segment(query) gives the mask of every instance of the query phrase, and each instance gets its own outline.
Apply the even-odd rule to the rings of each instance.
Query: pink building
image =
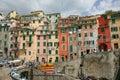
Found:
[[[48,26],[46,25],[41,25],[37,28],[36,32],[37,40],[37,54],[36,61],[39,62],[47,62],[47,58],[48,60],[47,56],[48,55],[47,52],[48,54],[47,46],[47,40]]]

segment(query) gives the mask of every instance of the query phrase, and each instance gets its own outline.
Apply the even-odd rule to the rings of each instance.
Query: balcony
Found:
[[[26,42],[29,43],[33,43],[33,40],[29,39],[27,39]]]
[[[27,48],[23,47],[18,50],[27,50],[25,49]]]
[[[12,46],[11,51],[17,51],[18,49],[18,47],[13,47]]]

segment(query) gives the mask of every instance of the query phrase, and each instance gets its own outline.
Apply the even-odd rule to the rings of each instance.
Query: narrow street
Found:
[[[9,75],[11,68],[3,66],[4,67],[0,67],[0,80],[12,80]]]

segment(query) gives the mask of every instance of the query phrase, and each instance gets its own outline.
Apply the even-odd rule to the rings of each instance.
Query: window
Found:
[[[32,35],[34,35],[34,33],[36,32],[32,31]]]
[[[104,28],[101,28],[101,32],[104,32]]]
[[[84,37],[87,37],[87,33],[84,33]]]
[[[44,36],[44,40],[46,40],[46,36]]]
[[[112,24],[115,24],[115,19],[112,19]]]
[[[72,37],[70,37],[69,40],[72,41]]]
[[[74,36],[74,40],[77,40],[76,36],[75,38]]]
[[[36,57],[36,62],[39,62],[39,57]]]
[[[40,31],[41,35],[43,32],[44,31]]]
[[[44,41],[43,46],[46,46],[46,42],[45,43]]]
[[[31,55],[31,51],[29,51],[29,55]]]
[[[48,43],[51,45],[49,46],[53,46],[53,43],[52,42]]]
[[[118,31],[118,27],[112,27],[111,30],[111,32],[113,32],[116,31],[114,32]]]
[[[106,39],[106,36],[103,36],[103,40],[105,43]]]
[[[27,55],[25,51],[24,53],[26,55]]]
[[[58,50],[56,50],[55,53],[58,54]]]
[[[90,37],[93,37],[93,33],[91,31],[90,33]]]
[[[5,34],[5,40],[7,38],[7,34]]]
[[[48,39],[51,39],[51,35],[47,36],[50,38]]]
[[[78,45],[81,45],[83,43],[80,41],[78,41]]]
[[[51,50],[49,50],[49,54],[51,54]]]
[[[40,36],[38,36],[37,39],[40,40]]]
[[[39,23],[41,23],[41,20],[39,20]]]
[[[64,44],[62,47],[62,50],[65,50],[66,48]]]
[[[29,40],[31,43],[32,39],[32,35],[29,36]]]
[[[50,58],[49,61],[50,64],[52,62],[52,58]]]
[[[40,42],[39,43],[38,41],[37,46],[40,46]]]
[[[61,33],[66,33],[66,29],[61,29]]]
[[[63,43],[65,41],[65,37],[63,35],[62,39]]]
[[[114,34],[113,33],[112,38],[115,39],[119,38],[119,35],[118,34]]]
[[[93,41],[92,39],[91,44],[94,45],[94,40]]]
[[[6,46],[6,41],[4,41],[4,46]]]
[[[33,20],[33,23],[35,23],[35,20]]]
[[[27,35],[29,35],[29,31],[27,31]]]
[[[25,43],[23,43],[23,49],[25,49]]]
[[[46,53],[46,49],[43,49],[43,53]]]
[[[33,44],[29,43],[29,47],[31,47],[31,45]]]
[[[81,33],[79,33],[79,37],[81,37]]]
[[[56,57],[55,62],[58,62],[58,57]]]
[[[38,49],[37,52],[40,53],[40,49]]]
[[[114,43],[114,48],[117,49],[119,48],[118,43]]]
[[[42,26],[42,29],[44,29],[44,26]]]
[[[73,47],[74,46],[70,45],[70,52],[73,52]]]
[[[92,25],[90,25],[90,29],[92,29]]]
[[[23,35],[23,40],[25,40],[25,35]]]
[[[85,29],[87,29],[87,26],[85,24]]]
[[[55,38],[58,39],[58,35],[55,35]]]

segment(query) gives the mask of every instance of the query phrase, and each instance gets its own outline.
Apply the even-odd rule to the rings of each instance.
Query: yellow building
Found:
[[[107,13],[107,17],[109,21],[110,30],[111,36],[111,46],[113,50],[118,49],[120,48],[120,12],[113,12],[108,14]]]
[[[16,11],[12,11],[8,13],[10,14],[7,15],[7,18],[11,18],[16,19],[14,18],[18,17],[18,13]]]
[[[57,31],[50,31],[49,33],[51,34],[48,34],[48,44],[47,42],[48,46],[48,62],[51,63],[58,62],[59,60],[59,47],[58,49],[59,46],[58,35]]]
[[[19,58],[22,59],[27,60],[25,61],[35,60],[36,58],[36,40],[35,29],[23,28],[19,31],[19,38],[20,36],[19,42],[20,40],[19,47]]]

